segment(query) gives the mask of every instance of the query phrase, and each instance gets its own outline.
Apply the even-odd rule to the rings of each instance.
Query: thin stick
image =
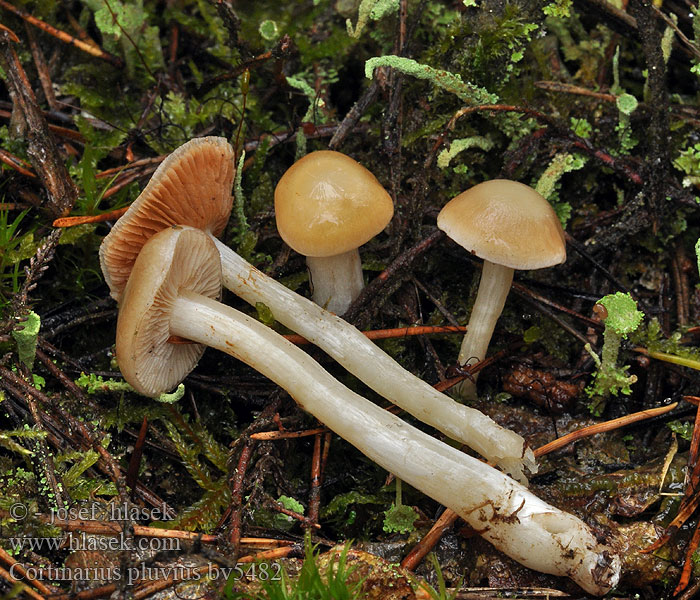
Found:
[[[308,430],[291,432],[289,431],[275,431],[254,433],[250,435],[250,438],[260,441],[267,441],[285,439],[292,439],[311,436],[326,432],[327,428],[317,428]]]
[[[311,469],[311,479],[308,506],[308,518],[312,526],[318,524],[320,505],[320,489],[322,477],[321,468],[321,456],[322,436],[319,432],[315,437],[314,442],[314,446]]]
[[[35,600],[45,600],[44,596],[43,596],[38,593],[33,589],[23,582],[18,580],[6,570],[0,566],[0,576],[8,582],[11,586],[15,585],[19,585],[21,591],[25,593],[29,596]]]
[[[126,486],[131,489],[131,500],[135,501],[136,486],[138,479],[139,469],[144,449],[144,445],[148,431],[148,417],[144,415],[140,429],[129,463],[128,469],[126,475]]]
[[[12,568],[12,571],[21,577],[23,581],[28,581],[40,592],[45,595],[50,595],[53,593],[51,589],[46,586],[42,581],[35,579],[33,575],[28,573],[22,564],[18,562],[3,549],[0,546],[0,560],[5,563],[8,567]]]
[[[467,327],[461,326],[413,326],[411,327],[395,328],[375,330],[362,332],[367,338],[373,340],[394,338],[417,335],[423,335],[449,333],[464,333]],[[283,336],[293,343],[300,345],[309,344],[308,340],[297,334],[290,334]]]
[[[549,91],[566,93],[591,97],[608,102],[615,102],[618,97],[613,94],[598,92],[579,86],[556,81],[537,81],[533,83],[535,87]]]
[[[677,407],[678,401],[667,406],[659,407],[638,412],[602,423],[592,425],[575,431],[556,439],[540,447],[534,451],[536,458],[548,454],[580,439],[600,433],[611,431],[639,421],[648,419],[668,413]]]
[[[118,68],[123,68],[124,64],[122,59],[84,42],[74,37],[69,34],[54,27],[37,18],[4,0],[0,0],[0,6],[13,13],[23,19],[28,23],[42,30],[63,42],[71,45],[91,55],[109,62]]]
[[[244,476],[253,453],[255,442],[248,438],[241,452],[236,470],[230,479],[231,484],[231,521],[229,537],[229,542],[234,549],[237,556],[238,548],[241,538],[241,529],[243,497],[243,492]]]
[[[249,563],[259,561],[281,558],[286,557],[295,552],[299,551],[299,546],[296,544],[285,547],[261,552],[254,555],[240,557],[237,562],[240,563]]]
[[[36,178],[36,174],[30,170],[31,166],[25,161],[0,148],[0,161],[23,175],[34,178]]]
[[[116,220],[122,216],[127,211],[129,206],[113,210],[108,212],[96,215],[91,215],[67,217],[58,218],[53,221],[52,226],[61,228],[71,227],[88,223],[93,223],[111,220]]]

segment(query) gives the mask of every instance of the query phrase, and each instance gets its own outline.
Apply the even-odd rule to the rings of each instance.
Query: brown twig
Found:
[[[464,333],[467,327],[461,326],[411,326],[409,327],[395,328],[365,331],[361,332],[369,339],[374,340],[387,339],[411,336],[452,333]],[[310,342],[298,334],[287,334],[283,336],[292,343],[300,345],[309,344]]]
[[[331,434],[327,431],[324,436],[319,432],[315,437],[314,449],[312,461],[311,480],[308,507],[308,518],[313,526],[318,524],[320,505],[320,493],[325,465],[329,452],[331,440]]]
[[[34,61],[45,98],[49,107],[53,110],[58,110],[59,106],[54,93],[53,86],[49,72],[49,69],[41,49],[37,43],[33,30],[25,20],[25,29]]]
[[[28,582],[38,590],[41,594],[50,595],[54,592],[40,580],[34,577],[33,573],[28,573],[22,564],[18,562],[3,549],[0,546],[0,560],[6,565],[11,568],[13,572],[20,576],[22,582]]]
[[[249,563],[288,557],[297,553],[302,554],[302,547],[298,544],[291,545],[281,548],[273,549],[257,553],[253,555],[240,557],[237,563]]]
[[[136,489],[136,485],[138,478],[139,469],[143,453],[145,440],[148,430],[148,417],[144,415],[139,433],[132,452],[126,476],[126,486],[131,489],[131,499],[134,501]]]
[[[280,503],[271,498],[266,498],[266,506],[270,509],[290,517],[300,522],[304,528],[310,528],[319,529],[321,528],[320,524],[312,522],[310,518],[302,514],[285,507]]]
[[[686,589],[690,581],[695,563],[693,559],[693,556],[700,545],[700,523],[697,523],[692,537],[686,549],[683,567],[681,573],[678,583],[673,593],[676,596]]]
[[[119,219],[127,211],[129,206],[113,210],[108,212],[96,215],[74,216],[55,219],[52,224],[55,227],[63,228],[76,226],[89,223],[93,223]]]
[[[36,174],[31,170],[31,165],[25,161],[13,155],[4,149],[0,149],[0,161],[23,175],[33,178],[36,178]]]
[[[252,455],[255,442],[252,440],[246,440],[238,460],[238,464],[231,479],[231,514],[230,521],[229,542],[237,554],[241,536],[241,513],[243,501],[243,484],[246,470]]]
[[[247,60],[238,65],[229,72],[221,74],[202,83],[198,91],[200,95],[203,94],[222,82],[237,78],[247,70],[252,70],[260,66],[271,59],[280,59],[285,57],[290,51],[292,47],[292,40],[286,33],[277,43],[274,49]]]
[[[5,9],[13,13],[32,25],[55,37],[61,41],[71,45],[91,55],[106,61],[120,69],[124,67],[122,59],[84,42],[74,37],[69,34],[54,27],[37,18],[4,0],[0,0],[0,7]]]
[[[249,438],[261,441],[268,441],[286,439],[293,439],[312,436],[329,431],[324,426],[319,428],[311,429],[300,431],[278,431],[260,432],[251,434]]]
[[[598,92],[576,85],[558,81],[536,81],[534,84],[535,87],[548,91],[572,94],[590,97],[608,102],[615,102],[617,98],[614,94]]]
[[[22,581],[18,580],[6,570],[0,566],[0,575],[13,589],[16,584],[21,591],[31,598],[35,600],[45,600],[44,596],[43,596],[30,587]]]
[[[678,404],[677,402],[666,406],[646,410],[638,412],[605,422],[592,425],[575,431],[561,437],[540,447],[534,451],[536,458],[557,450],[565,446],[587,437],[601,433],[615,430],[640,421],[660,416],[669,412],[676,408]]]
[[[25,72],[13,47],[12,35],[4,28],[0,33],[0,51],[5,74],[6,82],[12,93],[15,106],[20,110],[26,124],[28,145],[27,152],[34,168],[47,192],[49,212],[56,216],[65,216],[70,210],[78,196],[78,190],[69,175],[64,162],[60,156],[55,142],[40,108]],[[8,4],[0,0],[0,5]]]

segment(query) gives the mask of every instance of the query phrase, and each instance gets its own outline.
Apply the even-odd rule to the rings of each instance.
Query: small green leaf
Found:
[[[690,422],[684,422],[676,420],[671,422],[667,423],[667,427],[672,431],[687,441],[691,441],[694,428],[694,424]]]

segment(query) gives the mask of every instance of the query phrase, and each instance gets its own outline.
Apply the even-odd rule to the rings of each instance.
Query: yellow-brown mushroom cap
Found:
[[[134,262],[132,273],[122,295],[117,325],[116,352],[120,369],[125,378],[138,392],[152,397],[174,388],[196,365],[205,349],[201,344],[170,344],[170,312],[176,299],[183,289],[211,298],[220,297],[222,275],[219,252],[210,237],[201,230],[184,227],[174,226],[156,233],[149,239]]]
[[[488,261],[515,269],[538,269],[562,263],[566,260],[565,236],[560,221],[550,204],[535,190],[525,184],[503,179],[496,179],[479,184],[462,193],[447,203],[438,215],[437,224],[449,237],[469,251]]]
[[[317,151],[307,155],[290,167],[281,178],[275,190],[275,209],[278,230],[283,240],[296,251],[306,256],[322,257],[338,255],[359,247],[384,229],[393,216],[393,203],[390,196],[371,172],[351,158],[341,153],[333,151]]]
[[[173,225],[186,225],[205,230],[216,236],[222,232],[228,220],[232,206],[232,191],[235,169],[233,149],[223,137],[204,137],[191,140],[175,150],[161,163],[142,192],[126,213],[117,222],[100,247],[100,261],[103,273],[114,298],[118,300],[125,287],[135,260],[146,241],[157,232]]]

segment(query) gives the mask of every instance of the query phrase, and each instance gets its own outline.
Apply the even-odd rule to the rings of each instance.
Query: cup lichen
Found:
[[[620,392],[626,395],[632,394],[630,385],[637,381],[636,375],[627,375],[628,366],[617,366],[617,362],[621,341],[638,328],[644,316],[642,312],[637,309],[637,305],[633,298],[627,293],[619,292],[605,296],[597,302],[598,312],[605,325],[603,346],[600,358],[592,349],[589,343],[584,347],[592,356],[598,368],[593,382],[586,388],[586,392],[594,401],[588,406],[593,414],[600,415],[605,407],[605,401],[611,394],[615,396]]]

